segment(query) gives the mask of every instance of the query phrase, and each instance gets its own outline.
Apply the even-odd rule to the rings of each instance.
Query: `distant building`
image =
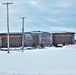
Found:
[[[20,33],[10,33],[9,36],[9,47],[20,47],[22,44],[22,34]],[[7,47],[7,34],[6,33],[2,33],[1,35],[0,33],[0,47]]]
[[[32,46],[33,42],[33,37],[31,32],[26,32],[24,36],[24,46]]]
[[[53,45],[64,44],[62,45],[70,44],[74,44],[75,43],[74,39],[75,39],[74,35],[76,34],[72,33],[68,32],[70,33],[52,33],[53,39]]]
[[[52,34],[51,34],[47,32],[43,32],[40,36],[41,37],[40,42],[46,46],[52,46]]]
[[[76,43],[75,42],[75,38],[74,35],[76,34],[72,33],[53,33],[38,31],[35,31],[31,32],[25,32],[24,37],[24,46],[32,46],[34,43],[36,46],[40,46],[42,44],[45,46],[50,46],[54,45],[55,46],[59,44],[67,45],[72,44]],[[21,47],[22,45],[22,33],[10,33],[9,36],[9,46],[12,47]],[[7,47],[7,33],[0,33],[0,47]]]
[[[37,31],[33,31],[35,32],[32,32],[33,38],[33,43],[36,43],[34,44],[40,46],[42,44],[45,46],[52,46],[52,35],[48,32]]]

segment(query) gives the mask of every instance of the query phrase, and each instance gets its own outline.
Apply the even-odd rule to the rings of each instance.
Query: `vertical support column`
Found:
[[[22,19],[22,50],[24,50],[24,19],[27,17],[21,17]]]
[[[13,4],[14,3],[10,3],[6,2],[8,3],[3,3],[3,5],[7,5],[7,34],[8,32],[7,37],[7,42],[8,52],[9,54],[9,7],[8,9],[9,5],[9,4]]]

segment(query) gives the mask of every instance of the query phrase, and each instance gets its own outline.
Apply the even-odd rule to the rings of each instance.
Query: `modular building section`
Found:
[[[75,42],[74,41],[75,37],[73,36],[76,34],[72,33],[52,33],[53,39],[53,45],[55,46],[59,44],[67,45],[68,44],[74,44]]]
[[[52,46],[52,35],[48,32],[34,31],[36,32],[32,32],[33,38],[33,42],[36,46],[40,46],[42,44],[45,46]]]
[[[10,33],[9,36],[9,47],[18,47],[22,46],[22,34],[18,33]],[[5,33],[1,34],[0,33],[2,40],[1,38],[2,44],[1,43],[2,47],[7,47],[8,42],[7,41],[7,34]]]
[[[2,36],[0,34],[0,47],[2,47]]]
[[[75,39],[74,35],[76,34],[72,33],[52,33],[39,31],[36,31],[32,32],[25,32],[24,37],[24,46],[33,46],[33,44],[37,46],[40,46],[42,44],[45,46],[50,46],[55,45],[55,46],[59,44],[61,45],[62,43],[63,45],[70,44],[74,44],[75,43]],[[22,45],[22,33],[10,33],[9,36],[9,47],[21,47]],[[8,44],[7,39],[7,33],[1,33],[0,36],[0,47],[7,47]]]
[[[25,33],[24,38],[24,44],[25,48],[27,46],[32,46],[33,44],[33,37],[31,33],[29,32],[30,33]]]
[[[52,34],[51,34],[47,32],[43,32],[40,36],[41,37],[41,41],[39,41],[43,44],[45,45],[43,46],[52,46]]]

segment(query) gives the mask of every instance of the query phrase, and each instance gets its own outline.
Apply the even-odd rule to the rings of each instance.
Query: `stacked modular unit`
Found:
[[[59,44],[67,45],[70,44],[74,44],[74,40],[75,36],[74,38],[74,33],[53,33],[53,45],[55,45],[55,46]]]

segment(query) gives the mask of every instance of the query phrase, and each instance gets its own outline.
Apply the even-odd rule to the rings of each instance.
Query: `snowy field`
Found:
[[[65,46],[67,47],[58,48],[52,47],[48,47],[44,49],[38,49],[28,50],[24,50],[24,52],[18,51],[11,51],[9,55],[7,52],[8,51],[0,51],[0,75],[76,75],[76,46]]]

